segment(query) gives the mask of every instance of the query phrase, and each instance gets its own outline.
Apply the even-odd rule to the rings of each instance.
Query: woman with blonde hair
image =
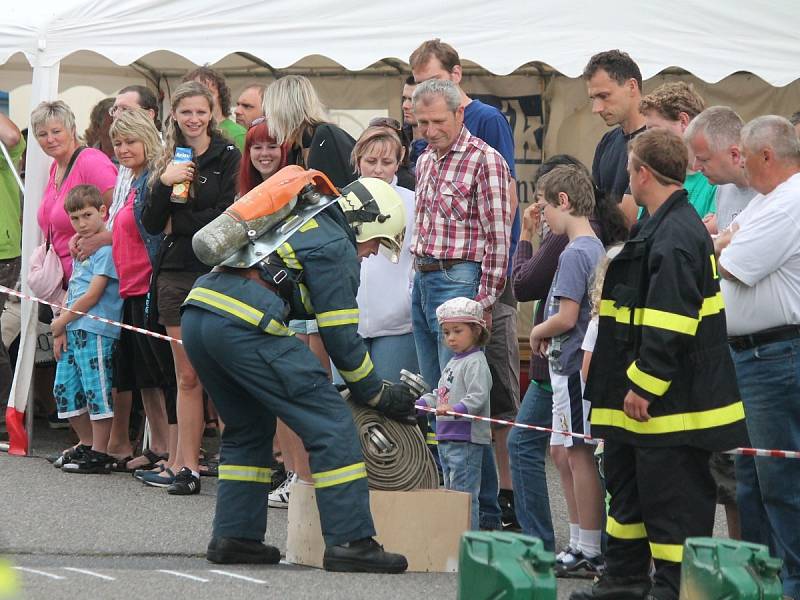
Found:
[[[208,88],[196,82],[187,82],[179,86],[173,94],[164,137],[164,152],[156,162],[149,177],[151,192],[142,216],[142,223],[149,234],[166,233],[154,272],[155,284],[151,289],[155,292],[158,322],[165,327],[169,336],[178,339],[182,338],[180,307],[198,276],[209,271],[209,267],[196,258],[191,243],[194,234],[218,216],[234,201],[241,154],[236,146],[221,134],[213,118],[214,99]],[[141,479],[149,485],[168,488],[169,493],[179,495],[195,494],[200,492],[199,455],[204,425],[203,391],[196,373],[181,344],[171,343],[178,389],[177,405],[178,445],[176,456],[170,456],[169,467],[163,473],[145,473]],[[172,187],[177,184],[188,184],[190,196],[180,203],[172,200]],[[173,160],[176,148],[189,148],[193,154],[191,162],[177,162]]]
[[[334,184],[340,188],[355,180],[357,176],[349,161],[355,141],[347,132],[329,121],[325,108],[309,80],[303,76],[289,75],[275,81],[266,89],[264,99],[264,110],[269,123],[271,133],[276,139],[278,144],[287,144],[289,148],[289,163],[300,165],[308,169],[316,169],[325,173]]]
[[[115,154],[120,164],[132,171],[133,178],[126,200],[118,212],[112,232],[112,255],[119,278],[119,291],[123,301],[122,322],[135,327],[147,328],[146,316],[147,297],[152,273],[152,261],[157,255],[164,234],[152,235],[146,232],[142,224],[142,214],[150,192],[146,184],[151,166],[160,155],[162,150],[159,134],[150,115],[145,110],[134,108],[121,113],[111,125],[110,134]],[[125,471],[154,465],[165,458],[168,447],[168,423],[163,388],[175,386],[174,367],[169,345],[164,341],[122,329],[114,355],[113,379],[115,411],[112,423],[112,439],[127,441],[133,389],[139,391],[151,431],[150,447],[137,460],[126,454],[117,457],[115,470]],[[172,414],[174,414],[174,395],[170,394]]]

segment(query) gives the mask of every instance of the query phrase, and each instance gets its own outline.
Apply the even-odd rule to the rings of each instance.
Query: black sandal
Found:
[[[147,459],[148,462],[140,465],[134,468],[128,468],[126,464],[140,457],[132,457],[130,456],[124,459],[121,459],[112,464],[112,470],[118,472],[132,473],[137,470],[148,471],[160,466],[158,461],[164,461],[168,459],[168,455],[159,455],[148,448],[143,451],[141,456]]]

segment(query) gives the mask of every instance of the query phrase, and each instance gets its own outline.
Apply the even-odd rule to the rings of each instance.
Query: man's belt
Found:
[[[739,351],[750,349],[758,346],[798,338],[800,338],[800,325],[787,325],[764,330],[746,335],[729,337],[728,342],[732,349]]]
[[[416,270],[420,272],[425,272],[444,271],[456,265],[464,263],[473,262],[461,259],[422,260],[417,259],[415,263]]]

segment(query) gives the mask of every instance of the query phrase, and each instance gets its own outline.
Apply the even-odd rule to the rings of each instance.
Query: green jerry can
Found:
[[[762,545],[717,538],[688,538],[685,542],[681,571],[680,600],[779,600],[783,598],[781,582],[778,575],[782,565],[781,559],[770,556],[767,547]]]
[[[465,533],[461,539],[459,562],[459,577],[458,600],[556,600],[556,582],[553,570],[555,558],[553,553],[544,549],[542,541],[534,537],[507,532],[491,531],[475,531]]]

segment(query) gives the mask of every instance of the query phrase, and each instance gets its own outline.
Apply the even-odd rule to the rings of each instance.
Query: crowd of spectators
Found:
[[[677,598],[683,538],[707,531],[714,501],[725,506],[730,537],[765,544],[782,560],[785,597],[800,599],[798,461],[724,454],[738,445],[798,450],[800,423],[797,359],[800,336],[800,146],[797,117],[761,116],[747,123],[730,107],[710,106],[685,82],[671,82],[643,95],[640,69],[628,55],[615,49],[592,56],[583,74],[592,108],[611,129],[598,144],[590,169],[566,154],[547,158],[536,175],[534,203],[517,204],[513,131],[499,109],[467,96],[458,52],[439,40],[429,40],[414,51],[401,93],[403,121],[376,116],[357,140],[331,122],[309,79],[291,74],[268,85],[249,83],[235,101],[223,75],[206,66],[188,72],[161,115],[157,97],[145,86],[129,86],[94,106],[86,133],[79,138],[74,112],[63,101],[43,102],[30,115],[30,135],[52,162],[37,214],[38,227],[61,261],[66,306],[181,340],[181,307],[198,277],[211,270],[192,251],[193,235],[287,164],[322,171],[339,189],[361,178],[377,178],[391,185],[406,207],[406,235],[395,262],[380,254],[361,260],[358,329],[380,378],[397,382],[401,369],[419,373],[438,390],[420,400],[439,412],[420,422],[447,487],[473,493],[472,528],[515,529],[542,539],[547,549],[556,551],[544,464],[548,446],[560,477],[569,518],[569,542],[556,556],[559,576],[599,576],[591,590],[576,593],[573,598]],[[202,475],[216,475],[218,458],[200,452],[204,428],[215,419],[214,407],[183,347],[61,311],[40,310],[39,319],[51,325],[57,362],[54,424],[67,421],[79,440],[52,460],[68,473],[131,472],[144,483],[180,496],[199,493]],[[14,288],[20,276],[19,196],[11,164],[0,163],[0,284]],[[293,430],[278,422],[274,450],[283,474],[274,480],[269,506],[286,507],[294,481],[312,481],[306,449]],[[530,429],[480,426],[462,431],[445,412],[453,408],[555,430],[552,434]],[[287,323],[338,383],[345,383],[325,351],[316,320]],[[0,113],[0,138],[14,163],[23,156],[27,143],[15,124]],[[661,468],[684,474],[686,501],[666,502],[673,476],[657,480]],[[529,387],[520,399],[519,339],[530,337]],[[13,367],[5,343],[0,345],[0,397],[8,398]],[[131,439],[131,419],[140,404],[150,428],[146,447]],[[518,331],[517,302],[535,301],[532,331]],[[607,443],[592,443],[592,428],[598,428]],[[630,596],[614,595],[624,579]],[[609,508],[603,501],[604,485],[612,495]]]

